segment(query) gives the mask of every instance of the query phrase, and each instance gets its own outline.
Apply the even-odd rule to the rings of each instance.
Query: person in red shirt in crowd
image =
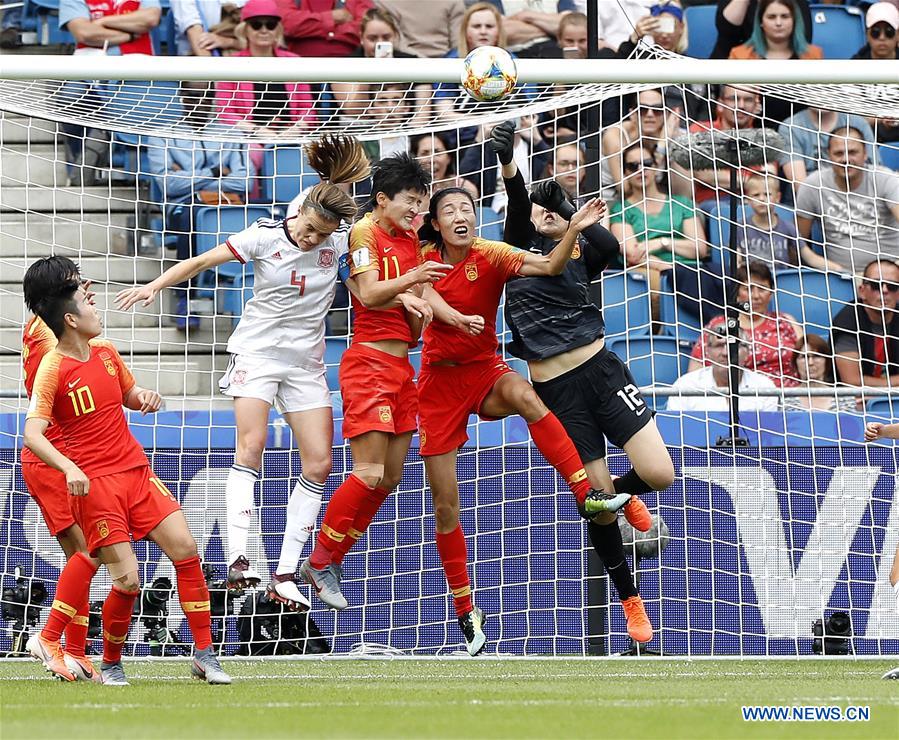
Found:
[[[277,0],[282,16],[287,45],[290,51],[303,57],[328,57],[349,56],[361,43],[361,20],[366,11],[374,7],[373,0]]]
[[[153,472],[142,447],[130,432],[122,406],[145,413],[157,412],[161,405],[159,393],[138,387],[112,343],[96,339],[102,331],[101,320],[84,286],[76,279],[59,275],[58,262],[48,258],[36,261],[27,271],[22,285],[30,309],[50,327],[59,343],[45,354],[38,368],[24,431],[24,443],[41,461],[64,475],[74,518],[84,533],[89,553],[107,566],[113,586],[103,608],[103,661],[100,666],[102,681],[115,686],[128,684],[121,662],[121,650],[129,632],[134,603],[139,591],[139,566],[130,540],[147,538],[155,542],[174,562],[181,604],[197,646],[191,668],[193,675],[210,683],[229,684],[232,680],[221,668],[212,646],[210,601],[195,542],[177,500]],[[57,587],[50,618],[60,620],[75,613],[87,599],[95,564],[83,557],[77,573],[65,569]],[[47,643],[37,634],[28,640],[28,651],[65,680],[76,679],[64,664],[59,666],[59,642]],[[44,435],[51,422],[57,425],[65,444],[65,455]]]
[[[476,209],[469,191],[450,187],[431,196],[429,218],[418,234],[424,241],[422,259],[452,265],[447,275],[425,290],[425,297],[432,306],[435,319],[424,332],[423,364],[418,383],[421,451],[433,497],[437,547],[452,594],[458,620],[470,655],[477,655],[485,647],[484,613],[473,605],[467,567],[467,548],[459,517],[459,491],[456,465],[458,449],[468,440],[466,429],[470,413],[488,421],[516,414],[524,418],[537,448],[566,481],[577,499],[579,512],[588,519],[604,511],[616,511],[630,501],[630,494],[613,494],[592,490],[579,454],[559,419],[546,407],[528,381],[510,368],[498,354],[495,317],[506,282],[514,277],[559,275],[565,268],[582,230],[600,221],[606,206],[600,199],[591,199],[572,217],[563,239],[546,255],[475,237]],[[473,315],[484,317],[485,329],[474,336],[463,319]]]

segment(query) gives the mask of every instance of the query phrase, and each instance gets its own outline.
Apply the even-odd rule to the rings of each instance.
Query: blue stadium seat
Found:
[[[269,218],[271,214],[270,209],[262,206],[208,206],[197,209],[195,216],[195,250],[198,255],[214,248],[225,241],[227,237],[242,230],[260,218]],[[252,274],[252,265],[243,265],[235,261],[218,266],[217,271],[219,276],[232,281],[239,275]],[[216,287],[215,273],[210,270],[198,276],[198,282],[201,287]]]
[[[504,224],[503,217],[493,209],[485,207],[479,207],[477,210],[477,217],[478,233],[482,238],[495,241],[502,241],[503,237]]]
[[[254,282],[254,275],[251,270],[244,274],[237,274],[230,285],[220,286],[216,294],[219,299],[219,310],[223,313],[233,315],[233,324],[236,326],[242,314],[243,308],[247,301],[252,297]]]
[[[861,10],[856,7],[812,4],[810,8],[812,23],[812,43],[822,48],[825,59],[850,59],[866,42],[864,16]]]
[[[607,342],[607,347],[622,359],[627,364],[639,387],[655,385],[670,385],[686,371],[689,360],[690,343],[680,341],[674,337],[663,335],[639,334],[629,334],[625,336],[610,338]]]
[[[688,35],[688,47],[686,51],[687,56],[696,58],[709,59],[717,39],[717,32],[715,21],[717,7],[713,4],[687,7],[685,11],[685,19]]]
[[[648,282],[643,274],[632,271],[607,271],[602,274],[601,282],[602,294],[602,305],[607,337],[632,332],[650,332],[650,299]]]
[[[662,274],[660,289],[659,314],[659,320],[663,327],[664,334],[692,344],[700,336],[702,327],[697,316],[688,311],[683,311],[679,309],[675,292],[672,283],[673,271]]]
[[[817,271],[806,267],[799,270],[786,270],[778,272],[776,278],[775,305],[777,311],[790,314],[804,327],[805,331],[817,334],[825,337],[829,335],[833,317],[846,305],[853,302],[855,297],[855,287],[852,278],[833,273]]]
[[[866,405],[866,412],[872,414],[883,417],[891,421],[899,417],[899,396],[894,395],[874,398],[868,401]]]
[[[877,163],[883,166],[899,171],[899,144],[888,144],[884,143],[879,145],[877,152]]]
[[[339,381],[338,377],[339,365],[343,354],[346,350],[348,346],[348,338],[326,338],[325,354],[326,374],[328,387],[332,391],[339,391]]]
[[[308,164],[300,147],[278,146],[264,149],[262,171],[262,203],[286,204],[293,200],[301,191],[320,182],[319,176]]]

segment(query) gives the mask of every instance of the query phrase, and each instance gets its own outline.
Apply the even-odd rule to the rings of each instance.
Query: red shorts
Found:
[[[344,417],[342,429],[343,438],[350,439],[370,431],[379,431],[397,435],[415,431],[417,427],[418,405],[418,396],[414,380],[414,370],[407,358],[400,358],[364,345],[352,344],[343,355],[339,370],[339,382],[342,396]]]
[[[479,413],[481,405],[500,377],[514,371],[498,356],[487,360],[453,366],[423,365],[418,384],[420,407],[420,455],[431,456],[444,454],[460,447],[468,440],[467,425],[469,415],[477,413],[484,421],[494,419]]]
[[[55,536],[75,524],[75,519],[72,512],[65,475],[59,471],[41,462],[22,462],[21,467],[23,477],[29,493],[38,505],[51,535]]]
[[[181,509],[179,503],[148,465],[91,479],[88,496],[71,496],[73,513],[84,532],[89,551],[93,556],[100,547],[129,541],[133,535],[134,540],[142,540],[160,523],[172,513]]]

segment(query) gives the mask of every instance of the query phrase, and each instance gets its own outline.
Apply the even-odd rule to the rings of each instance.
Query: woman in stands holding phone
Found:
[[[149,306],[160,291],[232,260],[254,263],[255,289],[227,346],[232,358],[219,386],[224,394],[233,398],[237,438],[235,458],[226,483],[228,582],[234,589],[257,584],[261,578],[251,567],[247,557],[247,538],[254,507],[254,488],[260,472],[271,407],[276,406],[294,433],[303,469],[287,503],[285,532],[278,566],[267,589],[269,596],[293,609],[307,609],[310,603],[296,586],[295,573],[303,547],[319,513],[325,480],[330,473],[333,426],[331,404],[324,362],[325,319],[334,297],[340,258],[347,253],[349,225],[357,210],[351,197],[331,181],[354,182],[369,176],[369,164],[361,144],[351,137],[325,137],[305,147],[307,159],[325,181],[311,188],[297,214],[282,221],[263,218],[210,251],[175,265],[149,284],[122,291],[115,299],[120,311],[138,304]]]

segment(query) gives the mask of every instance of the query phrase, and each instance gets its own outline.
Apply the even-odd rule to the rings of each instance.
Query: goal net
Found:
[[[311,621],[285,614],[252,591],[230,595],[224,588],[225,480],[236,448],[232,406],[216,389],[229,358],[224,348],[253,286],[253,272],[235,262],[198,277],[188,290],[169,291],[148,308],[122,313],[112,305],[116,291],[154,279],[175,260],[210,249],[260,217],[284,216],[299,193],[319,180],[302,155],[301,144],[324,132],[346,132],[361,138],[371,158],[410,150],[431,169],[437,188],[461,184],[477,198],[480,235],[501,240],[506,197],[488,133],[499,120],[517,121],[515,160],[529,185],[553,177],[577,200],[599,194],[608,204],[608,225],[622,244],[622,256],[596,280],[594,299],[603,303],[608,347],[625,359],[651,406],[678,472],[674,486],[643,498],[664,524],[627,549],[657,636],[647,647],[667,655],[805,655],[813,653],[813,623],[843,611],[851,618],[851,651],[860,656],[899,653],[899,617],[888,575],[899,539],[896,447],[862,442],[865,420],[895,420],[898,322],[854,333],[855,353],[835,327],[836,316],[864,295],[894,305],[899,295],[885,273],[862,275],[869,261],[899,259],[898,85],[863,83],[836,68],[789,84],[724,65],[734,80],[721,79],[721,64],[684,59],[645,47],[640,61],[520,67],[522,84],[500,104],[474,104],[456,85],[461,61],[387,65],[390,76],[354,81],[375,68],[311,68],[305,59],[279,70],[253,59],[213,68],[191,59],[116,59],[116,75],[152,78],[114,81],[84,58],[29,58],[32,72],[4,61],[0,82],[0,564],[3,586],[0,652],[21,649],[21,630],[40,628],[65,559],[22,482],[18,461],[26,406],[20,357],[25,320],[20,281],[29,263],[51,254],[70,255],[93,283],[106,332],[144,387],[155,388],[166,398],[163,412],[129,419],[158,476],[179,499],[199,545],[212,589],[214,631],[225,654],[379,651],[426,654],[455,652],[463,646],[435,545],[432,503],[415,437],[401,484],[344,563],[344,592],[352,606],[337,615],[312,597]],[[631,648],[616,592],[598,563],[566,487],[532,446],[521,418],[486,423],[473,417],[459,463],[461,504],[475,601],[488,615],[489,653],[538,655],[608,654]],[[174,570],[154,545],[136,543],[143,589],[126,647],[129,654],[173,654],[186,647],[188,631],[172,588]],[[250,542],[257,571],[271,573],[278,558],[289,492],[301,470],[290,429],[272,413]],[[339,293],[328,318],[326,358],[337,432],[325,501],[352,466],[343,437],[336,370],[353,326],[345,294]],[[744,375],[736,426],[716,367],[727,367],[729,350],[714,346],[726,304],[742,300]],[[740,291],[733,268],[748,257],[764,268],[750,270],[751,289]],[[507,354],[508,326],[499,319],[501,352],[526,377],[527,364]],[[630,468],[623,451],[611,447],[608,465],[616,476]],[[251,90],[262,102],[255,111],[236,104],[235,89]],[[102,569],[91,588],[91,600],[103,600],[111,583]],[[708,387],[681,377],[707,366],[714,382]],[[357,183],[355,196],[367,199],[366,183]],[[717,443],[737,436],[747,444]]]

